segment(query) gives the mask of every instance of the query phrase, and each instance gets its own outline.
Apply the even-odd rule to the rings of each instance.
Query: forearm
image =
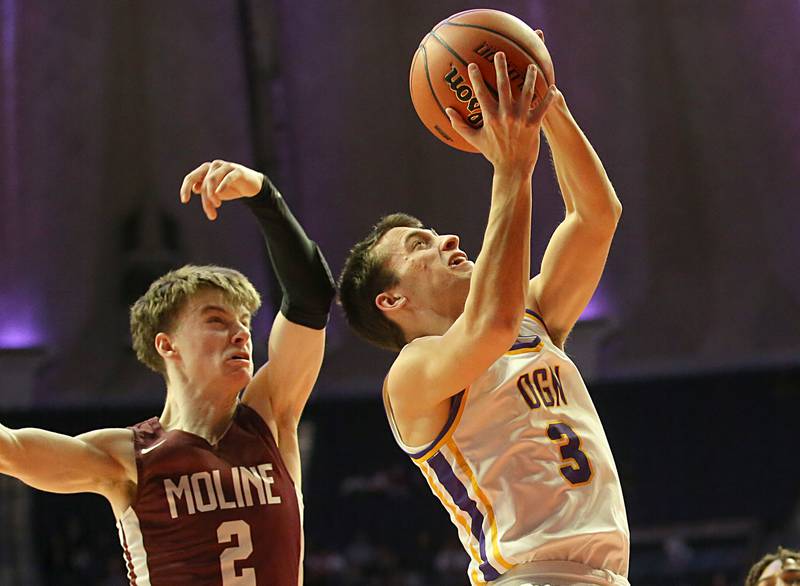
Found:
[[[492,202],[482,248],[477,260],[465,309],[465,315],[476,320],[490,320],[495,323],[507,324],[515,333],[524,311],[525,296],[529,277],[531,225],[531,173],[509,173],[495,171],[492,189]]]
[[[575,212],[583,219],[590,221],[616,221],[622,208],[613,187],[597,154],[568,109],[563,95],[559,94],[555,99],[543,123],[543,128],[550,147],[557,178],[568,213]]]
[[[292,214],[281,195],[268,178],[264,176],[264,181],[260,194],[244,200],[258,220],[265,238],[271,263],[283,293],[281,312],[289,321],[315,329],[323,329],[327,322],[330,305],[335,293],[334,283],[327,262],[316,244],[308,238],[302,227]]]

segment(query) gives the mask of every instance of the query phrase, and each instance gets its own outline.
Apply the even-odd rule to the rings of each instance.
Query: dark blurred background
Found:
[[[216,223],[207,222],[198,205],[180,206],[177,193],[183,175],[205,160],[223,157],[268,172],[338,273],[347,249],[384,213],[403,209],[446,232],[458,233],[468,254],[477,255],[488,209],[491,169],[484,159],[447,148],[417,121],[407,92],[408,67],[419,40],[436,22],[459,10],[487,6],[473,1],[172,0],[168,2],[0,0],[0,422],[11,427],[40,426],[69,433],[132,423],[161,412],[164,384],[134,360],[127,331],[127,307],[157,275],[187,262],[225,264],[242,270],[267,295],[255,332],[262,349],[279,298],[257,228],[240,205],[226,205]],[[795,422],[800,409],[800,216],[800,2],[793,0],[650,1],[632,0],[497,0],[491,7],[508,11],[545,31],[560,89],[603,160],[625,208],[603,282],[567,346],[588,381],[620,468],[633,533],[631,580],[634,584],[738,585],[750,563],[778,544],[800,546],[800,489]],[[350,335],[337,311],[331,321],[326,361],[304,423],[308,585],[465,584],[465,560],[447,516],[391,439],[377,392],[392,355],[371,349]],[[124,583],[122,558],[109,509],[100,497],[44,495],[6,477],[0,479],[0,584],[61,585]],[[533,258],[538,258],[564,211],[544,149],[535,177]]]

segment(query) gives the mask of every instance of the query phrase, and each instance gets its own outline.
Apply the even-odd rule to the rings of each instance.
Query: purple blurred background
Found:
[[[8,426],[41,425],[73,434],[102,425],[124,425],[157,412],[164,393],[162,381],[136,362],[130,349],[126,308],[156,275],[187,262],[228,264],[247,273],[267,299],[255,326],[262,348],[278,299],[259,232],[243,206],[227,205],[216,223],[207,222],[198,205],[181,206],[177,190],[184,174],[205,160],[224,157],[270,173],[337,273],[348,249],[380,215],[402,209],[444,232],[457,233],[473,259],[479,248],[489,204],[491,170],[483,158],[449,149],[428,133],[417,119],[408,96],[407,72],[417,44],[434,23],[458,11],[487,5],[471,1],[173,0],[169,2],[0,0],[0,413]],[[796,0],[662,0],[497,0],[492,7],[513,13],[545,31],[560,89],[603,160],[625,209],[601,287],[567,345],[592,387],[620,468],[634,532],[632,572],[661,571],[661,584],[733,583],[753,557],[778,544],[800,544],[800,479],[792,467],[800,382],[800,140],[800,3]],[[392,446],[376,396],[391,355],[368,347],[347,331],[337,309],[332,317],[326,361],[306,419],[319,440],[307,478],[309,576],[340,548],[342,517],[352,545],[383,538],[385,523],[413,523],[409,568],[436,548],[458,560],[455,583],[464,583],[459,558],[444,537],[452,531],[423,488],[414,487],[403,458]],[[0,583],[99,584],[101,580],[64,572],[67,565],[110,547],[109,583],[120,583],[121,567],[104,502],[40,495],[0,476],[0,517],[23,529],[0,534]],[[538,259],[563,211],[545,148],[534,181],[534,259]],[[677,573],[691,566],[717,580],[679,582]],[[34,534],[45,537],[36,555],[25,511],[37,511]],[[366,584],[316,576],[309,584]],[[34,569],[47,566],[60,581],[42,581]],[[359,458],[348,457],[354,444],[370,448]],[[387,486],[407,490],[404,496],[378,493]]]
[[[471,256],[477,253],[488,207],[490,168],[482,158],[443,147],[417,121],[407,91],[407,70],[416,45],[430,26],[453,11],[484,5],[476,2],[168,2],[75,2],[67,4],[2,0],[2,96],[0,345],[6,349],[39,347],[44,357],[37,371],[34,401],[135,400],[157,398],[161,386],[133,362],[127,347],[126,305],[152,274],[184,262],[218,262],[243,269],[263,290],[270,288],[258,231],[238,206],[229,206],[215,225],[205,221],[198,206],[181,207],[176,192],[184,173],[206,159],[227,158],[258,166],[272,175],[337,272],[348,248],[383,213],[403,209],[444,231],[458,233]],[[800,2],[563,1],[499,1],[494,4],[545,30],[561,90],[604,162],[624,205],[624,215],[592,313],[591,326],[578,328],[573,340],[590,364],[590,378],[605,379],[800,363],[800,232],[793,227],[800,212],[800,116],[797,112]],[[364,391],[377,385],[389,357],[354,340],[336,316],[331,329],[329,355],[320,385],[321,393]],[[534,258],[540,254],[562,210],[549,165],[543,160],[535,175]],[[258,325],[265,332],[272,312],[268,306]]]

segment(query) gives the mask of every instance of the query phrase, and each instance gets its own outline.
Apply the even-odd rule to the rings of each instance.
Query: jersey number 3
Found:
[[[221,552],[220,561],[223,586],[256,586],[256,576],[254,568],[242,568],[241,573],[237,574],[234,564],[249,557],[253,551],[251,533],[249,525],[242,520],[224,522],[217,529],[218,542],[222,544],[231,542],[233,535],[237,536],[238,545],[229,547]]]
[[[547,434],[550,440],[560,446],[561,459],[566,464],[560,468],[560,472],[569,483],[575,486],[583,485],[589,482],[592,476],[592,469],[589,459],[581,449],[581,440],[568,424],[561,422],[555,422],[548,425]]]

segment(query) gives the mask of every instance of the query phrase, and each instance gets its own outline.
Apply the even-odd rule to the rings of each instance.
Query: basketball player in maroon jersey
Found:
[[[163,414],[127,429],[102,429],[71,437],[38,429],[9,429],[0,425],[0,471],[39,489],[59,493],[92,492],[106,496],[114,512],[132,586],[295,586],[302,582],[302,512],[297,424],[322,363],[325,327],[335,288],[327,264],[316,244],[310,241],[271,182],[261,174],[238,164],[216,161],[205,163],[187,175],[180,190],[181,201],[188,204],[193,193],[199,195],[207,217],[213,221],[224,201],[243,199],[262,226],[272,264],[283,292],[283,301],[269,336],[269,362],[253,374],[250,319],[260,304],[259,294],[242,274],[228,268],[186,266],[157,279],[131,309],[131,332],[138,359],[165,377],[167,392]]]

